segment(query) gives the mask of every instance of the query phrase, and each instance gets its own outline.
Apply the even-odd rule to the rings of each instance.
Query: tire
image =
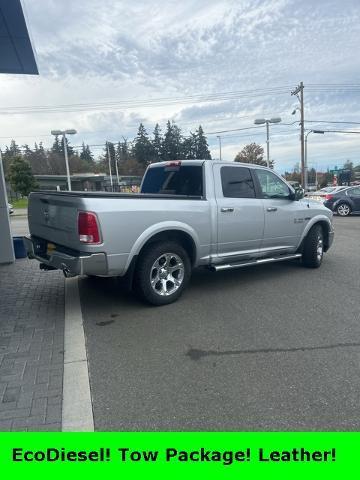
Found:
[[[324,236],[322,227],[319,225],[314,225],[310,230],[307,236],[304,241],[302,259],[303,265],[308,268],[319,268],[322,262],[324,251]]]
[[[135,283],[136,289],[142,299],[151,304],[158,306],[172,303],[178,299],[189,282],[191,275],[191,265],[189,257],[187,253],[183,247],[174,241],[168,241],[163,243],[151,244],[140,256],[137,262],[135,274]]]
[[[336,213],[340,216],[344,216],[342,217],[349,216],[351,213],[351,208],[347,203],[343,202],[341,202],[336,208]]]

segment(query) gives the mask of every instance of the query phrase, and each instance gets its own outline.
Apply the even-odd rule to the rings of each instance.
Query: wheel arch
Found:
[[[330,245],[330,234],[332,227],[330,220],[324,216],[319,217],[314,217],[311,222],[309,222],[306,228],[303,233],[298,251],[302,251],[303,245],[306,238],[310,230],[316,225],[320,225],[322,229],[324,237],[324,250],[325,252],[329,249]]]
[[[147,246],[156,242],[172,240],[177,241],[183,246],[189,255],[192,266],[197,265],[199,248],[200,244],[198,236],[195,230],[189,225],[178,222],[164,222],[154,225],[145,230],[138,238],[132,247],[125,269],[126,271],[128,269],[134,258],[138,258]]]

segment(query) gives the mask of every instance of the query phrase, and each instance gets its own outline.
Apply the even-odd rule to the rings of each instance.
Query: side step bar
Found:
[[[295,259],[303,257],[302,256],[302,254],[298,253],[296,254],[278,257],[259,259],[252,261],[239,263],[219,265],[213,265],[210,267],[216,271],[219,271],[239,268],[256,265],[258,265],[275,262]]]

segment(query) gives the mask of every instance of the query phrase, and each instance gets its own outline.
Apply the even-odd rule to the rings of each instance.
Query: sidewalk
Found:
[[[38,262],[22,259],[11,265],[0,265],[0,431],[61,431],[64,333],[64,279],[62,274],[56,271],[40,272]]]
[[[19,209],[14,209],[14,211],[10,216],[10,217],[15,216],[27,216],[28,214],[28,209],[26,208],[17,208]]]

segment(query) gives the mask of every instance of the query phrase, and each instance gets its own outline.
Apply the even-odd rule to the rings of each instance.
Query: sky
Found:
[[[84,142],[92,145],[134,137],[141,121],[151,135],[157,121],[164,129],[167,119],[176,121],[185,136],[202,124],[207,135],[213,159],[219,157],[218,134],[222,143],[222,159],[231,161],[246,144],[253,142],[266,146],[265,126],[254,127],[254,119],[281,117],[282,123],[270,126],[270,155],[279,171],[290,170],[300,161],[299,112],[290,114],[300,103],[290,92],[303,80],[304,89],[306,129],[360,131],[360,0],[301,0],[216,0],[119,1],[111,0],[23,0],[28,24],[36,54],[40,76],[2,75],[0,79],[0,143],[3,148],[14,137],[19,144],[41,142],[46,146],[52,145],[51,129],[75,128],[79,133],[70,140],[73,145],[80,145]],[[360,134],[326,132],[322,135],[313,133],[308,135],[308,164],[320,170],[341,165],[347,160],[360,164]],[[102,146],[92,148],[95,154],[102,154]],[[230,132],[216,133],[235,129],[247,129]]]

